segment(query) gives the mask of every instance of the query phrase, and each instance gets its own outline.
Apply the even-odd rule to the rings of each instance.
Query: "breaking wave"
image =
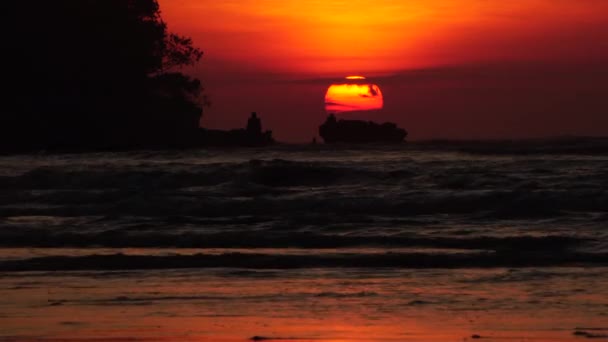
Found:
[[[183,232],[179,234],[159,231],[140,233],[123,230],[116,230],[95,234],[66,233],[40,230],[41,231],[0,231],[0,246],[5,247],[102,247],[122,248],[135,247],[142,248],[165,247],[190,248],[332,248],[359,247],[411,247],[505,251],[551,251],[558,252],[598,241],[590,238],[561,235],[535,236],[507,236],[503,237],[487,236],[477,236],[469,237],[429,236],[410,234],[406,236],[384,235],[352,235],[293,232],[268,232],[264,234],[242,231],[211,233],[203,233]]]
[[[470,268],[525,267],[576,266],[586,265],[595,266],[608,266],[608,254],[564,253],[557,254],[523,253],[490,253],[485,252],[450,255],[416,253],[412,254],[390,253],[375,255],[278,255],[230,253],[219,255],[161,256],[143,256],[116,254],[112,255],[94,255],[78,257],[70,257],[64,256],[35,258],[23,260],[0,261],[0,271],[6,272],[23,271],[48,271],[67,270],[71,271],[100,270],[170,269],[199,268],[228,268],[273,269],[324,268],[377,268],[381,267],[422,269],[427,268]]]
[[[458,267],[523,266],[539,264],[603,263],[608,246],[605,224],[608,220],[608,156],[582,143],[571,148],[566,145],[480,144],[466,143],[442,144],[434,142],[400,147],[299,147],[281,146],[268,150],[160,152],[143,152],[54,156],[0,156],[0,247],[215,248],[348,248],[352,247],[465,249],[457,257],[438,254],[405,254],[330,256],[238,254],[166,257],[113,255],[105,257],[50,258],[4,261],[1,270],[69,269],[85,269],[98,264],[104,269],[118,268],[122,262],[128,270],[143,267],[148,263],[164,268],[195,267],[295,268],[300,267]]]

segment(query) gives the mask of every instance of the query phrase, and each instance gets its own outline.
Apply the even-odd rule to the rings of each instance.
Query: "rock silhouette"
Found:
[[[250,117],[248,120],[246,128],[242,129],[235,129],[226,131],[222,130],[202,129],[197,140],[197,145],[206,146],[262,146],[272,144],[275,142],[272,136],[272,131],[262,131],[262,123],[256,112],[252,112]]]
[[[324,139],[325,143],[372,143],[376,142],[387,143],[396,143],[403,142],[408,133],[404,129],[398,128],[396,124],[388,122],[381,124],[369,121],[351,120],[337,120],[334,114],[330,114],[324,124],[319,127],[319,135]]]

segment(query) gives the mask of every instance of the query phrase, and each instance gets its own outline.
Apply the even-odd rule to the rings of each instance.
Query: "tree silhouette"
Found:
[[[197,131],[205,99],[200,81],[179,73],[179,67],[196,64],[203,55],[190,39],[169,32],[163,20],[156,0],[11,0],[6,6],[8,29],[4,33],[3,44],[6,58],[3,69],[6,100],[0,113],[0,151],[18,151],[42,149],[93,149],[180,146],[191,143]]]

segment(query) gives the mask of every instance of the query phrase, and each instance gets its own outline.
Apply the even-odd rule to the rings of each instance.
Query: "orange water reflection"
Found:
[[[0,318],[0,336],[16,336],[23,340],[27,337],[85,339],[89,338],[182,341],[244,341],[253,336],[275,337],[282,341],[320,341],[330,342],[363,341],[472,341],[473,334],[484,337],[483,341],[532,340],[539,342],[581,340],[573,334],[575,327],[603,328],[608,326],[604,303],[608,290],[599,284],[605,284],[607,269],[573,269],[550,269],[551,277],[541,280],[536,271],[490,270],[414,270],[393,271],[293,270],[169,270],[126,272],[76,272],[52,275],[36,274],[7,275],[0,278],[0,303],[2,307]],[[531,280],[510,282],[507,277]]]

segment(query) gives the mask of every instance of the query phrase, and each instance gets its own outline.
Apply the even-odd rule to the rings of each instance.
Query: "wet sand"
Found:
[[[608,325],[608,268],[531,268],[521,269],[396,270],[392,269],[360,270],[356,269],[252,270],[236,269],[109,272],[60,272],[4,273],[0,279],[0,338],[7,341],[64,340],[156,340],[179,341],[246,341],[250,338],[307,341],[467,341],[480,339],[484,341],[581,341],[591,337],[601,341]]]

